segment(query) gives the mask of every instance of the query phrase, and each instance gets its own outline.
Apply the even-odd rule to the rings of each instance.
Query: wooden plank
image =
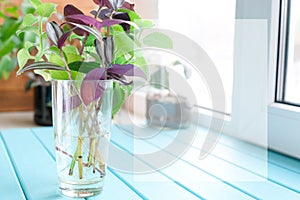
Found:
[[[272,163],[268,163],[267,156],[267,150],[232,138],[231,144],[235,144],[235,146],[239,146],[239,150],[230,147],[222,144],[223,143],[218,143],[215,148],[211,153],[211,154],[220,159],[244,169],[264,178],[268,178],[270,182],[271,181],[287,188],[295,191],[300,193],[300,173],[296,172],[296,168],[300,169],[300,161],[295,160],[287,157],[278,157],[286,159],[282,160],[281,159],[281,163],[286,160],[290,164],[289,168],[286,163],[285,166],[287,167],[282,167],[278,165]],[[200,151],[202,141],[197,139],[193,144],[193,148],[194,148]],[[248,151],[256,152],[256,156],[251,155],[243,152],[244,147]],[[174,136],[169,133],[168,135],[171,139]],[[204,139],[205,134],[199,136]],[[292,166],[294,170],[289,170]],[[273,152],[271,155],[275,156]],[[288,179],[285,177],[291,177]]]
[[[300,160],[299,160],[285,156],[275,152],[269,151],[268,157],[268,161],[273,164],[287,169],[289,170],[300,174]]]
[[[191,200],[195,199],[199,199],[198,197],[188,192],[180,186],[171,180],[164,176],[158,173],[156,175],[161,182],[138,182],[134,180],[136,178],[130,174],[113,171],[118,177],[124,181],[130,188],[133,188],[146,198],[143,199],[187,199]],[[49,151],[54,155],[54,149],[52,148],[53,144],[52,133],[52,128],[36,128],[38,129],[33,129],[34,131],[45,145],[47,147],[49,147]],[[115,185],[106,185],[106,187],[115,188]],[[103,199],[110,199],[109,197],[105,198],[104,196],[105,192],[103,192]],[[125,195],[120,194],[124,197],[121,199],[127,199]],[[141,175],[147,180],[147,175]],[[129,191],[128,187],[125,191]],[[106,178],[109,179],[109,176]],[[143,163],[139,164],[142,165]],[[102,197],[102,195],[99,196]]]
[[[123,182],[110,171],[108,169],[107,174],[107,176],[105,180],[103,192],[98,196],[87,198],[90,200],[109,199],[128,199],[133,200],[138,199],[142,199],[140,196],[133,191]],[[37,138],[39,139],[51,155],[52,158],[56,157],[55,156],[55,152],[53,134],[53,129],[51,128],[34,128],[36,129],[32,129]]]
[[[200,170],[194,166],[188,164],[181,160],[178,160],[170,166],[166,168],[160,170],[160,172],[173,181],[180,182],[182,186],[207,199],[221,199],[225,197],[229,199],[252,199],[252,197],[240,191],[235,189],[219,180]],[[112,140],[131,152],[132,154],[132,147],[133,139],[126,135],[121,133],[118,129],[114,127],[112,131]],[[140,140],[139,146],[142,147],[138,149],[138,153],[142,153],[153,152],[160,150],[149,144],[144,142],[144,140]],[[166,152],[161,152],[161,158],[157,159],[165,158],[171,155]],[[217,190],[219,192],[213,192]]]
[[[115,172],[130,185],[135,188],[141,193],[149,199],[187,199],[191,200],[196,199],[205,199],[184,186],[179,182],[174,181],[174,180],[163,173],[159,169],[154,173],[148,173],[140,174],[136,175],[131,173],[125,173],[117,171]],[[150,169],[152,166],[138,159],[135,159],[132,154],[129,162],[133,161],[134,166],[139,166]],[[117,143],[111,141],[115,146],[130,154],[130,152]]]
[[[263,160],[249,155],[225,146],[221,145],[221,144],[216,146],[216,147],[212,153],[216,158],[222,159],[228,162],[236,165],[244,169],[246,169],[260,176],[268,178],[270,182],[271,181],[280,185],[282,185],[290,189],[300,192],[300,174],[290,170],[287,168],[283,168],[277,165],[271,164],[273,163],[268,163],[268,160]],[[263,168],[267,166],[267,174],[265,174]],[[288,179],[285,177],[289,177]]]
[[[279,196],[285,199],[295,199],[300,198],[300,194],[287,188],[282,185],[271,182],[257,175],[252,173],[247,170],[240,167],[229,162],[227,162],[212,155],[209,156],[203,160],[199,160],[196,155],[199,155],[199,150],[193,146],[189,150],[181,159],[182,159],[190,163],[211,174],[213,174],[223,180],[227,180],[227,182],[240,189],[248,193],[263,199],[277,198]],[[163,147],[170,139],[170,134],[160,134],[160,137],[153,138],[150,140],[146,140],[153,145],[160,147]],[[252,181],[238,182],[230,181],[231,178],[233,181],[235,176],[237,178],[242,177],[250,180],[252,179],[257,181]],[[249,165],[254,165],[256,162],[250,162]],[[259,188],[255,186],[255,183],[259,184]],[[172,141],[180,143],[180,141]]]
[[[14,170],[13,164],[12,164],[8,154],[7,153],[6,148],[3,142],[2,137],[0,132],[0,162],[1,160],[0,169],[0,195],[1,199],[20,199],[26,200],[26,199],[21,186]]]
[[[62,199],[72,199],[61,196],[58,192],[58,187],[55,163],[44,147],[42,146],[29,129],[18,129],[14,130],[8,130],[2,132],[3,138],[7,145],[7,149],[10,155],[15,167],[17,176],[18,176],[27,199],[41,199],[45,200]]]

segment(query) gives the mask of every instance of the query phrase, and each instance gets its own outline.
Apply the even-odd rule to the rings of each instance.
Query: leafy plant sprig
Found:
[[[147,63],[143,56],[134,52],[134,48],[143,42],[139,37],[141,32],[146,28],[151,28],[154,24],[147,20],[142,20],[140,16],[134,11],[134,4],[121,0],[93,0],[98,7],[98,10],[93,10],[87,15],[73,5],[66,5],[64,9],[64,21],[60,24],[54,21],[48,22],[50,17],[56,12],[56,5],[49,3],[43,3],[39,0],[29,0],[34,11],[24,16],[24,19],[19,34],[25,32],[35,34],[38,39],[34,42],[26,42],[25,47],[18,52],[18,60],[20,68],[17,74],[20,74],[28,70],[32,70],[41,75],[47,80],[106,80],[113,79],[115,83],[114,95],[121,97],[114,100],[114,114],[119,110],[124,100],[126,85],[130,85],[132,82],[127,80],[127,76],[138,76],[144,78],[148,78]],[[144,41],[159,40],[159,36],[154,33],[148,36]],[[90,102],[83,96],[79,97],[87,106]],[[89,90],[83,82],[80,91]],[[162,45],[166,43],[165,37],[163,37]],[[101,90],[95,92],[101,96]],[[83,91],[81,95],[85,95]],[[46,30],[43,29],[44,25]]]

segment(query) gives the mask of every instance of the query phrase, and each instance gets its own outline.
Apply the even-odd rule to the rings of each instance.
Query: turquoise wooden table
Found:
[[[198,154],[198,145],[194,142],[187,152],[169,167],[159,170],[154,174],[142,175],[136,179],[130,174],[109,168],[105,182],[104,190],[101,195],[87,199],[124,200],[147,199],[159,200],[227,199],[282,199],[295,200],[300,199],[300,161],[272,152],[268,152],[268,161],[259,155],[260,148],[231,138],[223,135],[214,151],[204,160],[191,159],[192,156]],[[55,156],[52,128],[35,128],[31,129],[18,129],[1,131],[0,138],[0,199],[9,200],[30,199],[34,200],[53,199],[70,199],[59,195],[56,171]],[[112,144],[132,155],[132,141],[128,135],[121,133],[114,126],[111,140]],[[158,138],[154,137],[143,142],[142,147],[147,150],[152,151],[162,148],[166,140],[172,138],[172,132],[167,132]],[[237,175],[258,181],[230,181],[230,177]],[[267,161],[267,177],[257,171]],[[164,152],[171,157],[171,152]],[[191,178],[184,176],[190,174]],[[202,135],[201,131],[197,134]]]

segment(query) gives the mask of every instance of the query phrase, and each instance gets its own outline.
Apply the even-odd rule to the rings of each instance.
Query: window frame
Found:
[[[270,38],[269,61],[269,83],[270,87],[269,92],[268,121],[268,143],[270,149],[277,151],[296,158],[300,158],[300,148],[298,148],[300,139],[300,135],[297,130],[300,130],[300,109],[299,105],[290,102],[284,101],[284,93],[287,68],[286,50],[288,47],[287,32],[287,28],[289,28],[289,17],[288,13],[290,8],[291,0],[272,0],[272,15],[270,21],[271,26],[270,29]]]
[[[286,84],[287,80],[288,66],[289,65],[288,58],[289,60],[288,51],[289,47],[291,44],[289,31],[291,27],[291,22],[290,24],[291,16],[291,6],[292,0],[282,0],[280,1],[279,10],[279,17],[278,38],[278,42],[277,65],[276,80],[275,97],[275,101],[276,103],[280,103],[292,106],[296,106],[300,107],[300,103],[291,102],[285,99]]]

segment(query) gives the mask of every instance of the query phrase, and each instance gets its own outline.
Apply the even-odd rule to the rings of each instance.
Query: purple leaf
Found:
[[[139,68],[131,64],[122,65],[116,64],[115,63],[112,67],[112,68],[107,69],[108,74],[109,73],[116,74],[123,76],[121,75],[130,76],[138,76],[143,78],[146,79],[146,76],[144,72]]]
[[[96,51],[101,61],[102,60],[103,62],[104,56],[103,51],[101,43],[98,39],[95,39],[94,44]]]
[[[116,12],[114,13],[112,18],[115,19],[119,19],[127,21],[130,21],[130,18],[128,13],[124,12]],[[130,29],[130,25],[125,23],[121,23],[123,24],[120,24],[123,28],[125,32],[129,31]]]
[[[111,9],[112,7],[109,1],[110,0],[93,0],[95,4],[99,5],[101,7],[105,6]]]
[[[100,25],[95,27],[98,29],[102,29],[101,28],[114,25],[119,24],[125,23],[133,26],[137,29],[139,29],[135,23],[128,21],[117,19],[106,19],[108,20],[104,20],[98,24]]]
[[[130,18],[128,13],[124,12],[115,12],[113,15],[113,19],[118,19],[128,21],[130,21]]]
[[[107,36],[109,37],[103,38],[104,46],[104,54],[105,58],[106,66],[108,66],[112,63],[114,51],[114,41],[112,36]]]
[[[68,21],[72,21],[76,23],[81,22],[78,24],[91,25],[97,27],[97,28],[100,27],[100,22],[95,19],[95,18],[88,16],[87,16],[83,14],[74,14],[76,15],[72,15],[66,16],[66,20]]]
[[[68,38],[72,32],[73,31],[69,31],[65,33],[58,39],[57,44],[57,45],[60,50],[63,46],[65,42]]]
[[[75,6],[69,4],[64,7],[64,16],[67,17],[73,15],[83,15],[84,13],[80,10],[75,7]],[[79,29],[75,29],[74,32],[78,35],[83,36],[87,34],[87,32],[83,30]],[[66,19],[67,21],[72,22],[78,24],[83,24],[82,22],[78,20]],[[75,26],[70,25],[72,29]]]
[[[46,32],[48,37],[53,44],[57,45],[58,39],[63,35],[63,31],[56,22],[52,21],[54,22],[48,22],[46,25]]]
[[[64,9],[64,14],[65,18],[67,16],[79,14],[84,14],[83,12],[74,6],[70,4],[69,4],[65,6]]]
[[[86,31],[87,34],[91,34],[93,35],[100,41],[102,40],[102,36],[100,32],[97,30],[89,26],[84,25],[80,24],[78,24],[70,22],[65,22],[65,23],[73,26],[79,29]]]
[[[105,19],[109,19],[112,12],[112,9],[106,8],[105,9],[101,9],[101,10],[98,16],[97,17],[103,20]],[[94,10],[90,12],[90,13],[96,17],[97,13],[98,12]]]
[[[84,80],[104,80],[105,78],[105,71],[106,71],[104,67],[100,68],[99,68],[91,70],[85,77]]]
[[[94,101],[98,99],[103,95],[104,89],[101,85],[99,81],[93,81],[96,80],[104,80],[105,78],[105,68],[98,68],[89,72],[85,77],[82,83],[81,88],[81,96],[83,101],[85,105],[89,105],[92,101]]]
[[[69,111],[72,110],[77,107],[81,105],[82,102],[81,101],[78,95],[74,95],[76,96],[68,97],[66,98],[63,103],[63,112]]]
[[[72,22],[79,24],[88,25],[92,25],[98,29],[99,30],[104,27],[111,26],[119,24],[124,24],[122,23],[128,24],[135,27],[137,30],[138,28],[135,23],[128,21],[117,19],[108,19],[104,20],[101,22],[97,21],[95,18],[88,16],[80,14],[77,15],[75,15],[67,16],[66,19],[67,21]]]
[[[100,5],[102,2],[102,0],[93,0],[95,4]]]
[[[128,1],[124,2],[124,3],[122,7],[123,8],[134,11],[134,8],[135,4],[131,2]]]

